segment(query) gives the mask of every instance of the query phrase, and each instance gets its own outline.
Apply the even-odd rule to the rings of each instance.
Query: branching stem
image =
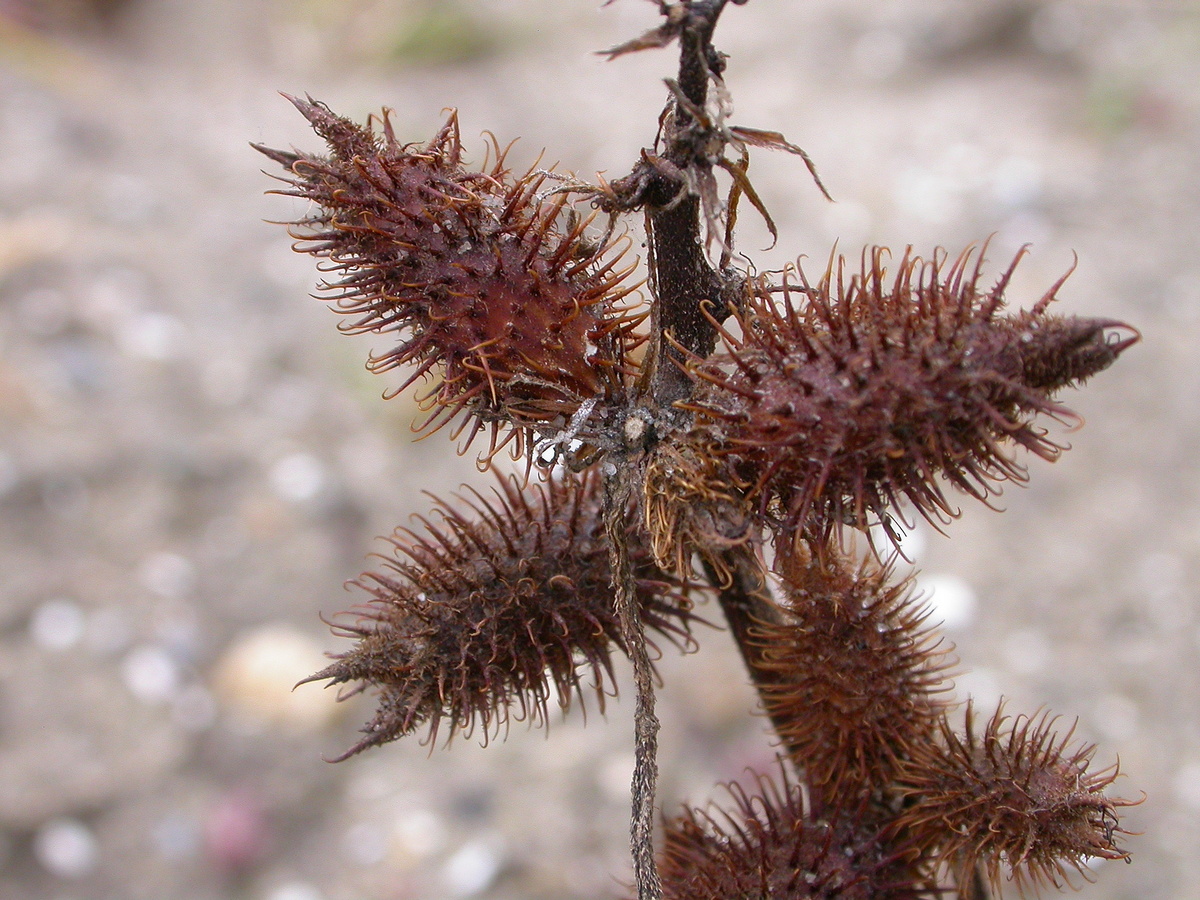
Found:
[[[630,176],[614,187],[634,204],[644,204],[650,255],[651,288],[655,296],[650,378],[640,384],[636,400],[664,413],[691,391],[690,381],[680,365],[682,350],[706,358],[717,343],[714,325],[704,313],[705,303],[718,310],[725,308],[730,285],[709,263],[705,250],[700,198],[693,189],[701,174],[709,174],[715,163],[699,124],[682,101],[677,101],[663,129],[664,156],[656,159],[646,156]],[[626,522],[637,471],[626,459],[610,458],[611,471],[605,476],[605,524],[609,539],[616,607],[627,652],[632,660],[637,689],[631,839],[638,900],[660,900],[662,894],[653,845],[657,766],[657,721],[651,668],[637,604],[627,544]],[[712,32],[727,0],[689,0],[684,7],[678,89],[692,109],[704,110],[710,78],[719,73],[722,61],[711,45]]]

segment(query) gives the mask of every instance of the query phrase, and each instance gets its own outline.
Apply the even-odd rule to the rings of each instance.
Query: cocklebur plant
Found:
[[[345,757],[419,731],[430,737],[477,731],[487,738],[512,720],[546,721],[549,705],[612,689],[614,656],[630,657],[637,691],[631,841],[637,898],[986,897],[1011,879],[1020,887],[1060,886],[1094,859],[1127,859],[1118,812],[1129,803],[1105,793],[1117,776],[1051,715],[957,707],[950,698],[950,657],[895,550],[906,514],[946,527],[962,494],[987,502],[1001,483],[1026,480],[1022,454],[1053,461],[1062,453],[1042,422],[1074,420],[1057,395],[1108,367],[1139,335],[1121,322],[1056,315],[1051,307],[1066,276],[1024,310],[1010,308],[1008,291],[1020,254],[988,282],[984,246],[955,255],[866,248],[857,266],[834,254],[819,276],[800,266],[760,273],[734,255],[738,206],[749,203],[775,232],[766,203],[747,176],[752,147],[796,153],[817,180],[809,157],[777,132],[734,125],[713,32],[728,0],[658,1],[659,26],[605,53],[610,57],[678,45],[680,62],[654,141],[624,178],[592,184],[536,168],[516,175],[496,139],[477,169],[467,163],[455,113],[428,143],[401,144],[386,114],[359,126],[310,99],[292,101],[329,146],[325,154],[257,148],[284,168],[282,193],[312,201],[308,215],[290,225],[297,249],[321,259],[324,295],[345,318],[342,330],[387,335],[392,345],[367,364],[375,372],[403,366],[428,416],[413,427],[428,434],[446,425],[465,451],[483,431],[482,470],[507,449],[521,472],[437,505],[439,520],[396,530],[385,566],[356,580],[367,600],[334,627],[355,643],[310,679],[376,693],[379,708]],[[694,598],[715,597],[781,744],[778,769],[732,791],[725,811],[689,810],[665,822],[657,856],[654,849],[657,729],[649,640],[693,647]],[[644,272],[625,253],[638,215],[648,250]],[[854,535],[869,535],[867,555],[854,553]]]

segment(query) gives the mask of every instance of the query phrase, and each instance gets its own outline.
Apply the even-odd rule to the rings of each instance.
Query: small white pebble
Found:
[[[88,826],[74,819],[57,819],[46,824],[38,830],[34,838],[33,847],[35,858],[48,872],[63,878],[79,878],[89,873],[96,865],[98,858],[98,847],[94,834]]]
[[[217,662],[213,674],[213,688],[221,704],[245,721],[262,726],[277,725],[308,731],[320,729],[333,720],[339,711],[334,693],[311,684],[296,688],[296,684],[329,664],[318,643],[307,635],[283,623],[269,624],[239,634]]]
[[[447,860],[442,871],[443,880],[449,892],[455,897],[469,897],[479,894],[491,884],[499,873],[502,862],[501,856],[489,842],[482,840],[474,840],[464,845]]]
[[[949,574],[932,574],[919,577],[918,582],[924,593],[924,599],[931,609],[931,620],[942,624],[948,630],[962,629],[970,625],[974,617],[977,605],[976,595],[969,583],[960,577]]]
[[[152,645],[139,645],[128,652],[121,663],[121,676],[125,685],[135,697],[148,704],[155,704],[174,699],[179,687],[180,675],[178,667],[169,654],[160,647]]]
[[[325,484],[326,479],[324,466],[314,455],[306,453],[294,453],[284,457],[274,464],[269,474],[270,483],[277,495],[283,499],[294,502],[300,502],[311,499],[317,495]]]
[[[65,651],[77,645],[83,637],[86,623],[82,608],[76,602],[63,598],[55,598],[40,604],[34,612],[30,622],[30,635],[35,644],[44,649],[55,651]]]

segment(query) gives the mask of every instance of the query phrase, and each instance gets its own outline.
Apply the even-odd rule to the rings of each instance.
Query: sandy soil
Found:
[[[356,119],[387,104],[401,134],[430,136],[449,105],[458,107],[470,146],[481,155],[484,129],[521,141],[513,159],[529,163],[542,148],[565,169],[622,175],[651,138],[673,58],[656,52],[606,63],[593,54],[654,24],[654,7],[636,0],[442,3],[312,0],[111,3],[0,1],[0,896],[67,900],[406,900],[410,898],[592,898],[618,895],[628,874],[626,842],[631,703],[571,715],[543,735],[516,726],[503,742],[457,741],[449,751],[402,742],[335,766],[320,760],[347,746],[368,710],[311,686],[287,693],[338,644],[317,618],[353,603],[341,584],[362,570],[374,539],[429,505],[420,490],[446,491],[478,475],[439,438],[411,443],[411,403],[378,399],[387,383],[360,368],[372,340],[339,337],[333,315],[309,297],[316,274],[267,220],[297,216],[294,201],[262,195],[271,185],[248,141],[318,149],[280,90],[311,94]],[[1030,488],[1006,492],[1002,516],[970,505],[945,537],[918,531],[916,558],[963,661],[960,694],[1079,718],[1078,734],[1127,771],[1119,792],[1147,800],[1129,815],[1133,865],[1105,864],[1085,897],[1195,898],[1200,876],[1200,631],[1195,585],[1200,581],[1200,252],[1200,5],[1192,0],[983,0],[967,5],[918,0],[756,0],[728,12],[720,34],[739,123],[780,130],[810,152],[838,203],[825,204],[793,158],[755,157],[755,181],[781,228],[777,249],[754,257],[762,268],[872,243],[956,250],[990,235],[993,267],[1030,242],[1012,296],[1030,304],[1079,256],[1061,307],[1136,324],[1145,341],[1068,402],[1089,421],[1056,466],[1034,463]],[[721,795],[713,785],[769,763],[773,752],[727,638],[707,632],[699,655],[663,659],[663,808]],[[742,248],[765,246],[766,233],[749,226]]]

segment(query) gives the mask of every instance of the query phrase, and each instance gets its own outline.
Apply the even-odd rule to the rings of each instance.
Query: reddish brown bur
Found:
[[[630,268],[621,266],[621,243],[606,239],[594,244],[585,238],[586,223],[565,216],[566,196],[548,197],[548,175],[534,169],[517,178],[504,165],[505,152],[496,147],[496,160],[486,173],[464,169],[456,113],[426,146],[398,144],[386,112],[378,132],[332,114],[322,103],[292,100],[330,146],[330,157],[257,148],[288,170],[286,194],[314,201],[318,211],[291,224],[300,250],[329,261],[323,292],[349,318],[342,331],[395,334],[396,342],[369,362],[373,372],[411,366],[402,389],[425,375],[435,379],[423,399],[432,412],[419,429],[435,430],[465,412],[461,427],[470,427],[467,443],[484,424],[492,427],[492,453],[496,450],[501,426],[509,425],[500,444],[516,438],[519,452],[526,427],[561,428],[584,401],[613,396],[620,388],[639,315],[615,305],[634,288],[625,284]]]
[[[439,502],[440,526],[421,518],[423,533],[400,529],[392,541],[395,553],[382,572],[365,573],[353,584],[370,594],[370,602],[336,628],[358,642],[310,680],[355,684],[354,694],[370,686],[379,690],[378,708],[362,739],[341,758],[398,738],[428,724],[432,738],[444,725],[451,734],[478,726],[486,736],[511,718],[544,721],[551,698],[563,709],[590,684],[601,706],[613,680],[611,654],[622,647],[610,586],[609,552],[600,515],[600,480],[591,475],[554,481],[522,490],[512,479],[500,479],[494,499],[474,493],[472,501],[454,505]],[[690,608],[681,584],[657,571],[644,544],[633,546],[638,596],[646,626],[676,643],[689,644]]]
[[[1005,292],[1019,256],[990,291],[980,287],[982,254],[972,266],[970,250],[948,266],[942,253],[926,261],[906,253],[889,276],[885,251],[877,248],[864,255],[863,269],[846,280],[844,260],[832,262],[818,285],[783,283],[783,303],[775,302],[775,289],[762,282],[738,321],[742,334],[725,333],[727,355],[694,362],[692,372],[703,385],[690,405],[715,452],[729,459],[756,499],[762,515],[786,532],[825,535],[848,524],[861,529],[878,520],[895,537],[892,519],[905,499],[935,525],[958,513],[942,482],[985,501],[1003,480],[1025,481],[1027,472],[1012,452],[1014,444],[1050,461],[1062,451],[1033,420],[1039,413],[1066,420],[1073,414],[1053,399],[1057,389],[1078,383],[1107,367],[1138,338],[1134,330],[1116,321],[1051,316],[1046,312],[1061,280],[1028,313],[1004,314]]]

